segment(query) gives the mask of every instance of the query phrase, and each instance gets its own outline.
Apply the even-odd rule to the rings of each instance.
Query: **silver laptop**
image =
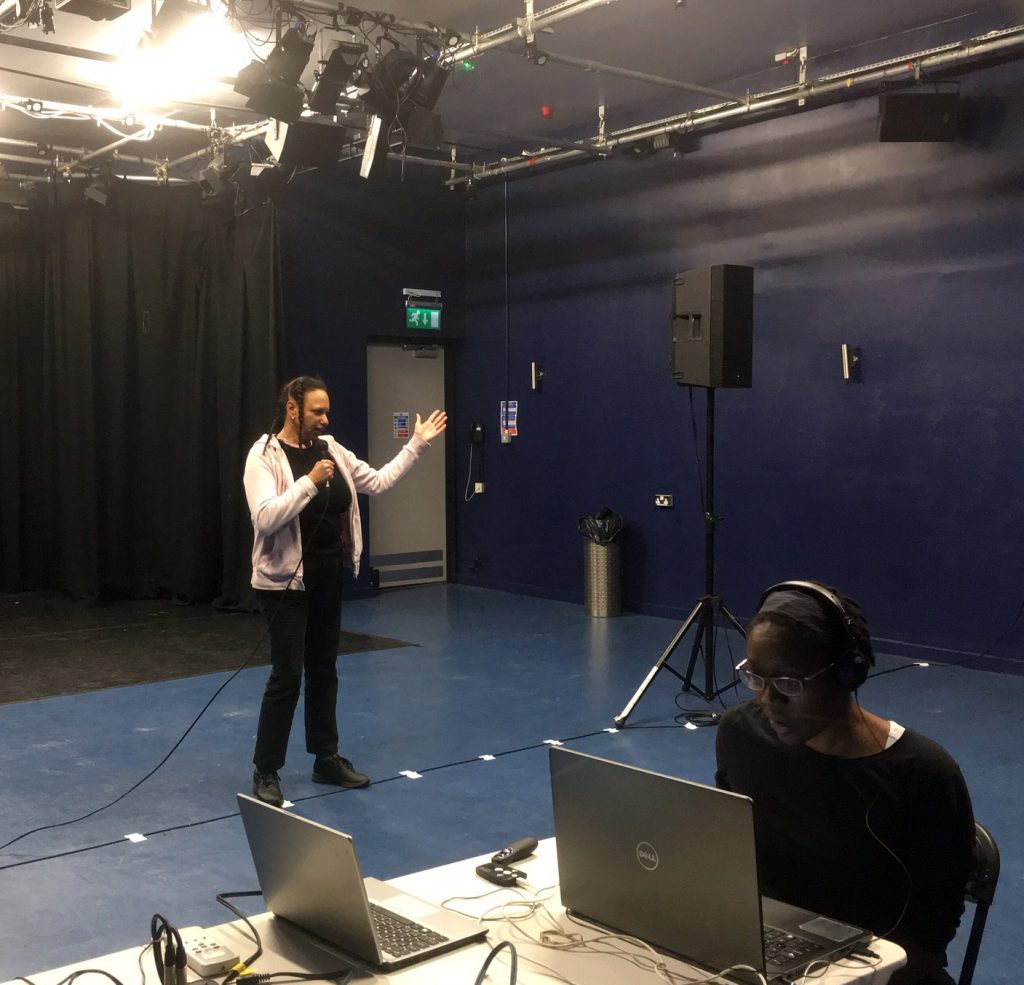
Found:
[[[640,939],[691,962],[718,971],[741,963],[757,969],[770,978],[787,978],[812,962],[837,958],[872,936],[868,931],[759,895],[752,801],[747,797],[562,748],[551,747],[550,762],[556,843],[562,903],[574,915]]]
[[[322,939],[375,970],[391,971],[482,939],[486,932],[475,920],[412,896],[373,878],[362,879],[352,837],[348,835],[246,795],[236,795],[262,893],[269,910],[277,916]]]

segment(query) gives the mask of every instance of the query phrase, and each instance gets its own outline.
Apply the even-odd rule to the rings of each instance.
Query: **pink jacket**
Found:
[[[244,485],[254,531],[252,586],[257,589],[280,590],[285,588],[292,573],[296,572],[290,588],[303,591],[299,514],[317,492],[317,487],[307,475],[294,479],[285,453],[276,436],[263,435],[250,449],[245,464]],[[320,435],[326,442],[332,459],[349,487],[352,501],[347,529],[343,528],[342,543],[344,552],[350,556],[354,571],[358,574],[362,545],[361,521],[357,493],[378,494],[390,489],[411,467],[430,444],[415,434],[393,460],[377,471],[328,435]]]

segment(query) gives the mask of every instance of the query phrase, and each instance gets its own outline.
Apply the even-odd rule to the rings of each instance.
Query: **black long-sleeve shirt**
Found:
[[[717,786],[753,798],[759,873],[764,894],[858,925],[901,944],[908,952],[920,947],[945,961],[945,947],[955,934],[963,908],[964,888],[973,859],[974,821],[968,792],[957,763],[937,743],[909,729],[888,749],[855,760],[825,755],[803,746],[789,747],[780,742],[755,700],[733,708],[722,717],[717,738]]]

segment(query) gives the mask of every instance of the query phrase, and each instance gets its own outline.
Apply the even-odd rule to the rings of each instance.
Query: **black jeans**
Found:
[[[266,772],[279,770],[285,763],[288,741],[303,675],[305,670],[305,726],[307,751],[317,756],[328,756],[338,751],[338,731],[336,715],[338,680],[336,663],[339,640],[342,602],[342,566],[340,557],[312,557],[303,562],[303,591],[260,591],[264,614],[269,624],[272,670],[262,699],[254,758],[255,768]]]

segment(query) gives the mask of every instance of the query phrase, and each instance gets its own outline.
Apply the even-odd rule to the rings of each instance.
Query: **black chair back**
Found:
[[[975,908],[970,934],[957,985],[971,985],[989,910],[993,900],[1000,869],[1000,857],[998,847],[994,839],[984,826],[976,822],[975,833],[974,867],[968,879],[965,890],[965,900],[974,904]]]

